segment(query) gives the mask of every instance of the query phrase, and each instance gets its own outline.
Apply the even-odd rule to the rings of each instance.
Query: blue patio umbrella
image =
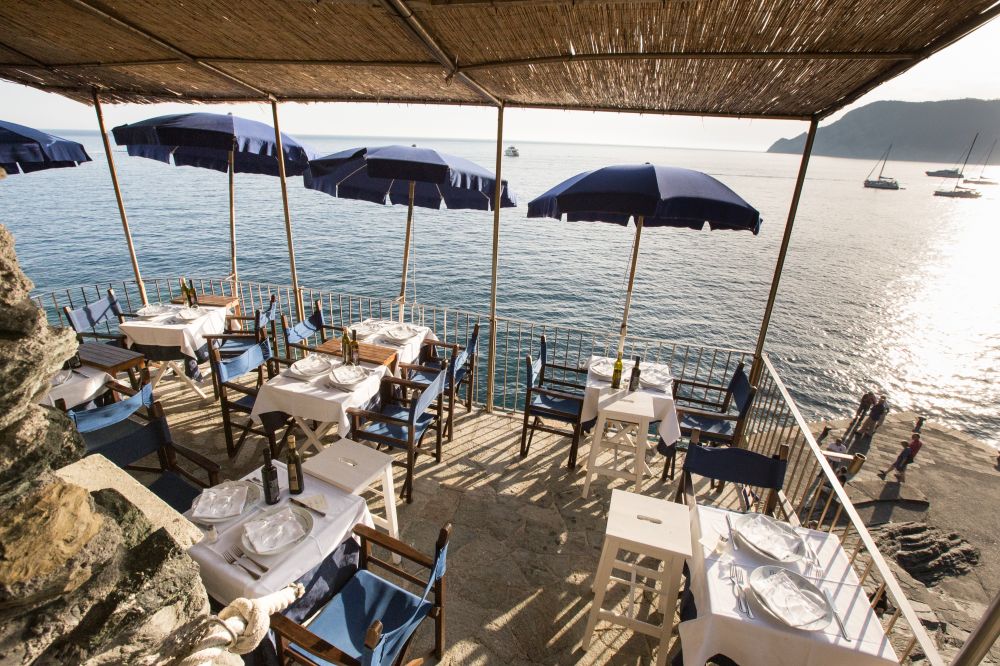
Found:
[[[279,176],[278,149],[273,128],[264,123],[232,115],[199,112],[161,116],[113,128],[112,133],[117,144],[126,146],[129,155],[149,158],[179,166],[194,166],[229,173],[231,258],[234,281],[237,273],[236,258],[234,173],[251,173]],[[301,175],[308,166],[308,159],[314,155],[312,151],[288,135],[281,134],[286,175]]]
[[[82,162],[91,161],[82,144],[11,122],[0,121],[0,168],[8,175],[31,172],[54,168],[73,167],[77,166]]]
[[[450,209],[492,210],[497,179],[492,172],[466,159],[427,148],[413,146],[389,145],[390,146],[354,148],[312,160],[304,176],[304,186],[338,197],[356,199],[383,204],[408,204],[400,296],[401,305],[405,303],[407,273],[414,206],[437,209],[443,204]],[[516,207],[516,199],[509,189],[507,181],[501,181],[501,207]]]
[[[528,217],[552,217],[560,220],[564,214],[568,221],[596,221],[627,225],[630,218],[636,218],[636,231],[618,345],[619,355],[623,351],[641,233],[644,226],[664,226],[701,229],[707,224],[710,229],[747,230],[757,235],[762,221],[759,212],[723,183],[704,173],[682,168],[643,164],[611,166],[576,174],[528,203]]]

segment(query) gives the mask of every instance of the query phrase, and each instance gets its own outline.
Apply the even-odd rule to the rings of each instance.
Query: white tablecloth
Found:
[[[103,371],[87,366],[83,366],[74,370],[66,381],[56,386],[52,386],[48,394],[39,403],[45,405],[54,406],[57,400],[64,399],[67,409],[89,402],[97,397],[103,392],[105,383],[112,379],[110,375]]]
[[[196,351],[205,345],[207,341],[204,336],[222,334],[225,328],[226,308],[201,306],[205,314],[197,319],[189,322],[167,323],[173,322],[177,310],[148,320],[135,319],[119,325],[121,332],[125,334],[129,345],[135,344],[179,348],[186,357],[197,358]]]
[[[412,364],[418,360],[424,340],[437,341],[436,336],[429,327],[406,323],[418,332],[414,337],[401,344],[378,333],[368,336],[363,339],[359,337],[359,341],[363,341],[369,343],[396,350],[399,363]],[[377,327],[400,323],[392,320],[366,319],[361,324]]]
[[[680,438],[681,434],[671,388],[669,383],[664,390],[657,388],[640,387],[638,391],[652,396],[655,416],[653,420],[660,420],[659,434],[666,444],[672,444]],[[602,378],[592,372],[588,372],[581,419],[585,422],[596,418],[599,407],[606,397],[616,393],[611,387],[610,381]],[[623,388],[627,385],[633,363],[630,359],[625,364],[622,383]],[[669,373],[669,367],[661,364],[654,364],[658,371]],[[588,364],[588,369],[594,361],[604,357],[592,356]],[[642,368],[646,367],[647,363],[643,361]]]
[[[812,632],[793,629],[768,616],[755,599],[749,599],[755,618],[751,619],[739,611],[728,574],[732,560],[748,577],[756,567],[774,563],[763,561],[744,546],[733,552],[728,544],[721,554],[713,550],[721,535],[729,535],[724,516],[729,512],[733,519],[741,514],[700,506],[692,515],[693,558],[689,563],[698,618],[679,625],[685,666],[704,665],[707,659],[720,652],[744,666],[842,666],[884,666],[897,663],[897,658],[837,537],[828,533],[804,529],[800,531],[822,565],[818,571],[801,563],[787,567],[808,578],[819,587],[829,592],[852,640],[848,642],[841,635],[835,619],[823,630]]]
[[[385,365],[361,364],[373,373],[351,391],[347,391],[326,386],[324,375],[308,381],[289,376],[287,369],[261,386],[250,416],[259,422],[259,416],[267,412],[280,411],[299,418],[318,421],[324,423],[338,423],[338,434],[345,438],[349,433],[351,424],[347,412],[348,408],[362,408],[378,393],[381,380],[389,371]]]
[[[314,525],[313,533],[291,551],[273,556],[249,555],[271,569],[256,581],[240,567],[228,564],[222,555],[224,551],[240,541],[243,523],[264,508],[273,508],[261,502],[259,507],[244,518],[217,527],[218,539],[214,544],[204,540],[189,549],[189,554],[200,566],[202,579],[208,593],[217,600],[227,604],[237,597],[255,598],[281,589],[299,578],[321,562],[349,537],[354,526],[361,523],[372,527],[373,523],[365,501],[357,495],[352,495],[314,477],[306,475],[305,491],[300,498],[322,493],[327,501],[326,518],[313,513]],[[287,477],[284,465],[275,461],[282,493],[281,501],[272,507],[288,506]],[[260,478],[260,469],[243,478]],[[252,563],[244,562],[251,570],[257,570]]]

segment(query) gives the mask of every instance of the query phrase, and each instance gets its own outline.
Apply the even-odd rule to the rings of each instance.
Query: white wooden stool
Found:
[[[598,620],[606,620],[659,639],[657,666],[665,665],[684,560],[692,555],[689,508],[684,505],[615,489],[612,494],[604,543],[594,582],[595,597],[588,618],[582,643],[583,651],[588,648]],[[663,616],[663,623],[659,626],[635,618],[636,596],[644,590],[658,593],[658,607]],[[602,606],[609,584],[628,584],[628,616],[605,610]],[[637,559],[643,556],[659,560],[655,568],[624,561],[618,558],[619,550],[633,553]],[[615,570],[628,572],[628,579],[612,575]],[[654,580],[652,585],[639,582],[638,577]]]
[[[582,497],[588,497],[592,479],[597,474],[633,480],[635,493],[641,492],[645,475],[650,472],[645,458],[648,448],[648,431],[650,422],[655,418],[653,398],[647,393],[637,391],[629,394],[623,390],[603,397],[598,408],[598,414],[589,454]],[[620,450],[634,454],[632,472],[623,471],[617,467]],[[597,461],[602,450],[614,450],[614,466],[599,465]],[[604,434],[609,423],[616,431],[608,437]]]
[[[385,507],[385,518],[373,514],[372,518],[375,525],[385,529],[390,536],[399,539],[399,534],[392,469],[392,457],[363,444],[347,439],[341,439],[325,447],[321,452],[305,461],[302,465],[306,471],[349,493],[359,495],[376,484],[380,485],[378,491],[382,496]],[[398,556],[394,556],[394,561],[398,562]]]

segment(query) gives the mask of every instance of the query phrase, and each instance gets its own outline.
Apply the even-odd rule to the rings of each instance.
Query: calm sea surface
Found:
[[[891,162],[886,173],[898,178],[906,189],[891,193],[861,188],[869,162],[817,157],[811,163],[770,330],[767,349],[806,417],[847,416],[866,387],[887,393],[895,408],[920,411],[998,445],[1000,430],[1000,193],[989,187],[981,200],[954,200],[931,196],[941,182],[923,175],[926,164]],[[607,164],[652,162],[703,170],[722,180],[763,212],[762,234],[655,228],[643,233],[630,328],[631,334],[752,350],[759,326],[799,162],[796,156],[757,153],[552,144],[520,144],[521,158],[504,158],[504,172],[522,205],[503,211],[498,306],[501,315],[544,322],[614,329],[633,230],[613,225],[525,219],[526,202],[569,175]],[[41,290],[132,276],[99,136],[63,133],[85,143],[95,161],[76,168],[13,176],[0,183],[1,220],[16,234],[20,263]],[[220,275],[228,272],[227,175],[206,170],[174,167],[115,151],[141,268],[145,276]],[[342,200],[302,188],[301,177],[289,182],[300,282],[305,286],[373,296],[397,294],[406,209]],[[414,252],[418,301],[480,312],[488,312],[492,216],[486,212],[416,209]],[[289,282],[279,182],[276,178],[242,174],[237,177],[238,252],[241,277],[283,283]],[[419,142],[493,167],[493,146],[490,142],[427,140]],[[300,137],[322,154],[358,145],[381,145],[392,141],[354,137]]]

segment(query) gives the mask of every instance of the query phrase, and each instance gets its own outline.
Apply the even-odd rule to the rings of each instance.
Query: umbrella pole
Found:
[[[291,277],[297,314],[300,321],[305,319],[304,307],[300,288],[298,283],[290,215],[284,155],[280,129],[277,104],[276,100],[272,99],[271,103],[276,146],[278,154],[278,165],[283,205],[285,226],[289,257]]]
[[[398,318],[401,323],[404,319],[404,315],[409,256],[411,239],[415,192],[415,181],[410,181],[409,186],[409,200],[404,244],[401,285],[399,299],[399,313]]]
[[[492,268],[489,319],[489,340],[487,366],[486,412],[492,414],[494,398],[497,330],[497,320],[496,316],[497,302],[498,262],[501,202],[502,190],[502,152],[504,107],[502,103],[498,108],[495,165],[495,174],[496,180],[494,196],[492,251]]]
[[[148,303],[145,287],[141,277],[130,229],[117,175],[115,164],[98,94],[96,88],[92,90],[92,97],[106,155],[111,178],[124,231],[131,262],[141,300],[144,305]]]
[[[643,229],[644,216],[638,216],[636,219],[636,231],[626,295],[625,297],[623,315],[618,343],[617,354],[622,356],[624,348],[632,293],[639,249],[642,227]]]
[[[818,123],[817,116],[812,116],[801,160],[798,174],[777,259],[769,294],[756,345],[750,376],[751,385],[757,385],[763,370],[763,349],[786,256],[808,165],[817,131]]]
[[[230,236],[231,274],[233,290],[233,294],[237,296],[238,290],[236,246],[235,211],[235,190],[234,186],[235,154],[233,150],[229,150],[229,224]]]

